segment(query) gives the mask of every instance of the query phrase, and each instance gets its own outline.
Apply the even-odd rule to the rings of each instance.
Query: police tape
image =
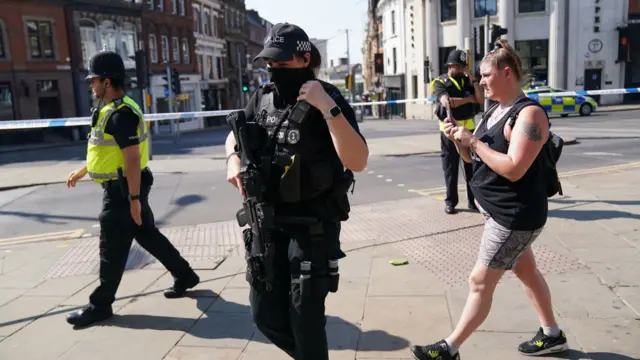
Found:
[[[16,120],[0,121],[0,130],[10,130],[57,127],[84,126],[91,124],[91,117],[74,117],[72,118],[40,119],[26,120]],[[145,119],[150,122],[166,120],[175,120],[190,119],[214,116],[224,116],[240,109],[227,110],[191,112],[155,114],[145,114]],[[626,88],[622,89],[586,90],[558,92],[540,93],[535,93],[530,95],[537,97],[577,96],[600,95],[611,95],[640,93],[640,88]],[[353,103],[349,104],[353,107],[375,105],[388,105],[408,103],[424,103],[435,101],[435,97],[413,99],[391,100]]]

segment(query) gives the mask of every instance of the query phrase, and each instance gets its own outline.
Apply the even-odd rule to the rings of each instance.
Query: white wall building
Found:
[[[545,81],[551,86],[571,90],[610,89],[624,87],[624,64],[616,63],[618,38],[616,27],[626,22],[628,10],[628,0],[610,0],[597,2],[591,0],[406,0],[406,36],[407,55],[406,88],[407,98],[425,98],[431,95],[428,81],[444,72],[444,63],[449,52],[454,49],[464,49],[468,37],[472,53],[477,52],[474,63],[478,61],[486,51],[483,26],[486,15],[490,15],[490,22],[508,29],[507,40],[518,52],[526,69],[536,80]],[[431,118],[432,108],[423,103],[407,104],[407,118]],[[600,105],[621,103],[622,95],[606,95],[599,98]],[[425,59],[429,59],[429,68],[425,69]],[[480,39],[476,45],[475,38]]]
[[[405,60],[405,46],[406,48],[405,35],[405,0],[380,0],[377,6],[377,14],[381,17],[382,21],[381,52],[384,54],[384,72],[381,78],[381,84],[385,92],[385,97],[387,100],[396,99],[404,99],[406,96],[405,75],[407,68]],[[389,108],[390,115],[404,115],[404,105],[394,105]]]

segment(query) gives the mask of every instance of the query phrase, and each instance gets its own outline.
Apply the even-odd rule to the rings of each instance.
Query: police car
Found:
[[[537,101],[543,106],[549,115],[558,115],[566,117],[572,114],[578,114],[581,116],[588,116],[597,109],[598,104],[594,99],[588,96],[578,95],[550,96],[539,96],[539,94],[545,93],[557,93],[566,92],[566,90],[548,87],[533,87],[535,88],[524,89],[523,91],[528,97]]]

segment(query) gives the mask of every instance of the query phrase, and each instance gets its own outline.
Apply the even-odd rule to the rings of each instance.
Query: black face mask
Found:
[[[267,68],[270,75],[270,79],[275,85],[279,95],[283,97],[286,101],[290,101],[296,99],[299,93],[300,87],[306,82],[314,79],[315,77],[313,71],[307,67],[303,68]]]

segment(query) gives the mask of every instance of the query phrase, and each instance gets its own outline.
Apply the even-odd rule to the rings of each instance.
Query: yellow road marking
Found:
[[[84,229],[75,229],[66,231],[38,234],[16,237],[10,238],[0,239],[0,246],[14,245],[21,244],[37,242],[66,240],[75,239],[81,237],[84,232]]]
[[[634,162],[632,163],[628,163],[608,166],[595,168],[576,170],[559,173],[559,178],[564,178],[582,175],[595,174],[603,173],[602,174],[612,173],[616,171],[632,169],[640,167],[640,162]],[[423,196],[428,196],[437,195],[445,192],[447,187],[433,187],[435,188],[419,189],[410,189],[409,192],[416,193]],[[462,192],[466,191],[466,186],[462,185],[458,185],[458,191]]]

